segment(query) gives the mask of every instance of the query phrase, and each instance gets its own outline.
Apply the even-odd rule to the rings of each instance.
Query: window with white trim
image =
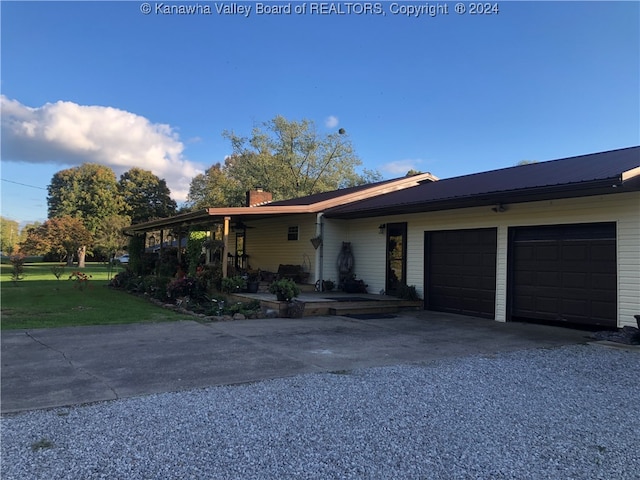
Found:
[[[288,233],[287,237],[288,241],[297,241],[299,238],[299,230],[298,226],[289,226],[288,229]]]

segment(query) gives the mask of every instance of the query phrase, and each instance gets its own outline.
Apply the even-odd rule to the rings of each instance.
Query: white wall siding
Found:
[[[340,253],[342,242],[346,242],[351,241],[349,230],[349,222],[342,220],[335,220],[323,219],[323,242],[322,251],[317,253],[322,256],[323,267],[322,272],[323,280],[331,280],[335,283],[337,288],[339,277],[337,263],[338,257]]]
[[[379,225],[384,222],[376,220],[366,219],[349,221],[349,240],[352,244],[352,249],[354,256],[354,271],[356,278],[364,281],[368,286],[368,292],[376,294],[385,289],[386,259],[386,231],[383,235],[379,233]]]
[[[617,244],[618,270],[618,304],[619,326],[636,326],[634,315],[640,315],[640,197],[628,215],[624,215],[618,223],[618,240]]]
[[[507,274],[508,268],[507,264],[508,252],[508,228],[504,225],[499,225],[497,231],[497,244],[496,267],[496,299],[495,320],[505,322],[506,318],[507,288]]]
[[[315,276],[315,259],[316,251],[309,240],[316,236],[316,215],[308,215],[302,215],[274,217],[268,219],[251,221],[247,220],[245,224],[251,228],[246,229],[245,246],[246,252],[249,256],[248,261],[250,268],[276,272],[280,264],[286,264],[303,265],[310,274],[309,283]],[[299,232],[298,240],[288,240],[288,228],[292,226],[298,226]]]
[[[348,232],[343,232],[346,241],[352,241],[355,260],[355,273],[369,284],[369,292],[376,293],[384,288],[386,255],[385,248],[386,235],[377,234],[379,223],[408,222],[407,266],[407,284],[415,285],[420,295],[424,297],[424,232],[437,230],[483,228],[497,228],[498,242],[496,273],[496,320],[505,322],[507,297],[507,269],[508,227],[603,222],[617,222],[618,318],[618,326],[635,325],[634,315],[640,314],[640,191],[609,195],[505,205],[506,212],[494,213],[489,206],[476,207],[454,210],[345,221],[340,221],[348,226]],[[325,220],[337,225],[338,221]]]

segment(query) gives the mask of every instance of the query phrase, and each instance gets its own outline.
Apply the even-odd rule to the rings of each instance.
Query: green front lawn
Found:
[[[90,264],[84,269],[66,267],[58,281],[50,268],[60,264],[50,263],[25,264],[25,277],[15,284],[11,280],[12,265],[0,264],[0,298],[1,306],[0,329],[28,329],[67,326],[99,325],[174,321],[194,318],[176,313],[158,306],[142,298],[107,287],[108,279],[123,268],[114,266],[110,274],[108,265],[96,263]],[[78,271],[91,276],[82,290],[78,281],[68,280],[73,271]]]

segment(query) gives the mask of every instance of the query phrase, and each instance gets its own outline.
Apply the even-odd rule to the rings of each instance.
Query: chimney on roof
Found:
[[[254,190],[249,190],[246,195],[246,206],[251,207],[256,206],[268,203],[272,201],[272,193],[264,191],[262,188],[259,187]]]

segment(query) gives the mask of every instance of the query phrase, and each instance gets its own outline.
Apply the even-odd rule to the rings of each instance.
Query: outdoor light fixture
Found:
[[[491,210],[496,213],[501,213],[506,211],[506,209],[504,205],[500,203],[491,209]]]
[[[386,228],[386,224],[380,224],[378,228],[379,232],[379,234],[384,234]]]

